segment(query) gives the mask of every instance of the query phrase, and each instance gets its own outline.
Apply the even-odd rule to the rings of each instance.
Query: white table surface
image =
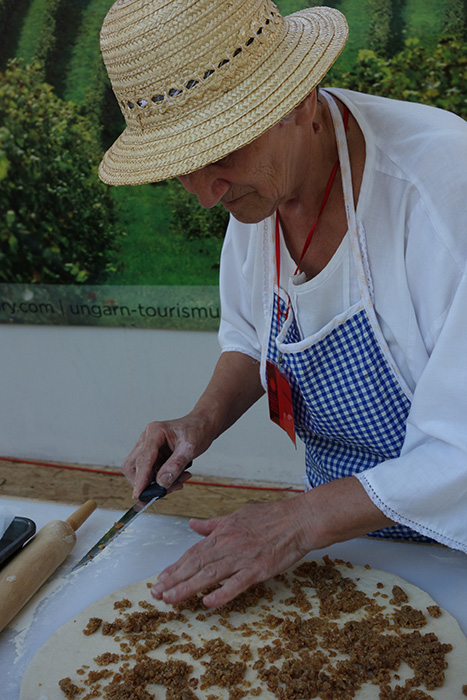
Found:
[[[120,512],[97,509],[77,532],[78,540],[73,550],[62,565],[0,635],[0,672],[2,700],[18,700],[21,678],[29,662],[43,643],[64,623],[80,611],[109,593],[133,582],[145,579],[172,563],[190,546],[200,539],[189,527],[186,519],[144,513],[88,565],[72,573],[72,567],[119,517]],[[310,558],[321,559],[324,554],[362,565],[368,564],[374,568],[394,572],[430,593],[439,605],[456,617],[463,631],[467,635],[467,554],[435,546],[397,543],[361,538],[310,553]],[[52,520],[65,520],[77,507],[0,498],[0,506],[10,507],[17,516],[30,517],[36,524],[37,530]]]

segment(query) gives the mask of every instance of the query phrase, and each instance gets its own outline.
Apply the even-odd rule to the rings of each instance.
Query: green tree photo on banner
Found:
[[[123,326],[215,330],[219,323],[218,274],[220,252],[228,216],[220,205],[206,212],[176,181],[132,187],[106,187],[97,178],[97,166],[103,154],[125,125],[105,72],[99,50],[99,30],[112,0],[0,0],[0,307],[0,322]],[[424,102],[467,116],[466,78],[467,74],[466,3],[459,0],[337,0],[327,3],[343,11],[351,28],[348,45],[323,83],[399,99]],[[276,3],[283,14],[324,3],[302,0],[282,0]]]
[[[6,213],[0,222],[0,281],[71,284],[89,282],[98,283],[112,268],[113,255],[117,248],[117,236],[115,206],[108,190],[96,177],[100,144],[89,124],[89,120],[74,103],[62,101],[54,95],[52,88],[41,81],[41,72],[35,65],[24,68],[22,60],[9,63],[0,86],[0,119],[1,167],[0,210]]]

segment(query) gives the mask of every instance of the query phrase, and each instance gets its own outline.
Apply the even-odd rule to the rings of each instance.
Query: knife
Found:
[[[139,497],[139,501],[126,512],[99,540],[80,560],[70,571],[74,571],[85,565],[92,560],[112,541],[137,517],[143,513],[146,509],[156,501],[166,496],[169,491],[161,486],[154,480],[142,491]],[[191,461],[185,467],[184,471],[193,465]],[[180,478],[183,471],[173,483],[175,484]],[[145,503],[141,505],[140,501]]]

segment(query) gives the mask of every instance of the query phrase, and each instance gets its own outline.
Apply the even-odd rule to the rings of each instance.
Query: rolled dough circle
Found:
[[[144,672],[155,664],[170,664],[184,662],[179,668],[191,668],[186,676],[184,690],[169,688],[172,681],[142,684],[140,696],[129,691],[128,697],[185,700],[232,700],[236,698],[276,700],[280,689],[290,682],[287,697],[299,699],[341,697],[333,691],[312,694],[315,681],[324,687],[341,663],[348,672],[349,653],[343,649],[342,629],[356,636],[351,649],[365,648],[373,634],[403,637],[408,643],[430,643],[435,656],[439,645],[453,645],[445,655],[447,663],[443,685],[432,690],[419,681],[412,692],[410,683],[417,671],[404,661],[394,670],[388,671],[391,689],[408,683],[404,700],[462,700],[467,682],[467,639],[454,618],[439,607],[426,592],[393,574],[325,558],[324,563],[305,560],[287,572],[254,587],[230,604],[215,610],[207,610],[196,598],[174,608],[150,597],[150,586],[157,576],[121,588],[93,604],[59,628],[39,650],[27,668],[21,684],[20,700],[87,700],[92,697],[121,700],[117,690],[119,675],[124,678],[139,663]],[[381,688],[374,677],[359,685],[353,697],[357,700],[379,700]],[[112,634],[103,634],[103,624],[93,634],[82,634],[93,617],[108,623]],[[68,696],[59,688],[59,681],[67,677],[80,692]],[[352,675],[370,662],[363,657],[358,664],[354,659]],[[310,690],[300,695],[300,682]],[[320,667],[313,677],[311,669],[316,663]],[[146,655],[139,660],[134,657],[144,651]],[[109,674],[97,680],[98,673]],[[107,664],[101,664],[108,652]]]

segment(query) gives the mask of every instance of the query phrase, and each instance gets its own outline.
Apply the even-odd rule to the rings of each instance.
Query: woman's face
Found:
[[[273,214],[282,203],[292,198],[303,176],[297,139],[296,126],[294,130],[294,119],[282,121],[254,141],[220,160],[190,174],[178,178],[187,191],[196,195],[201,205],[206,208],[211,208],[219,202],[241,223],[256,223]]]

